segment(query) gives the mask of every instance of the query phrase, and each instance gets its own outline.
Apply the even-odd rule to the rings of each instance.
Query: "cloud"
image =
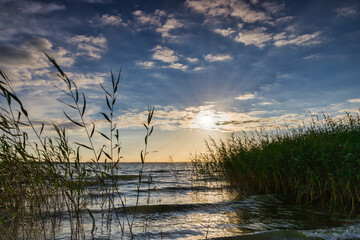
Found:
[[[140,66],[146,69],[149,69],[155,67],[155,62],[149,61],[137,61],[134,63],[138,66]]]
[[[211,54],[207,54],[205,57],[205,60],[209,62],[222,61],[229,61],[233,59],[234,58],[230,55],[226,54],[219,54],[215,55]]]
[[[205,68],[200,66],[201,67],[196,67],[192,70],[195,71],[200,71],[205,70]]]
[[[231,1],[215,0],[188,0],[185,2],[185,6],[192,9],[194,11],[198,13],[203,14],[206,16],[212,17],[219,16],[226,16],[229,14],[229,10],[228,6],[230,2]]]
[[[321,43],[321,39],[320,38],[321,33],[322,32],[319,31],[309,34],[298,35],[294,34],[290,34],[290,35],[284,32],[278,34],[274,36],[274,45],[278,47],[289,45],[306,46],[313,45]]]
[[[183,71],[187,70],[188,66],[182,63],[178,62],[179,61],[179,57],[177,55],[173,50],[163,46],[157,45],[159,46],[157,46],[151,50],[153,52],[152,57],[153,60],[157,60],[166,63],[168,63],[168,65],[160,66],[163,68],[169,68],[178,69]],[[154,65],[149,62],[146,62],[141,64],[145,65],[144,64],[150,65]]]
[[[250,93],[245,93],[247,94],[240,95],[234,99],[242,101],[243,100],[250,100],[255,98],[256,96],[256,94]]]
[[[320,55],[318,54],[312,54],[310,55],[302,58],[305,60],[314,59],[320,58]]]
[[[75,81],[78,87],[81,88],[87,89],[88,88],[94,88],[98,89],[99,82],[100,83],[104,83],[106,78],[110,76],[109,75],[108,73],[97,72],[89,73],[83,74],[85,73],[78,73],[68,72],[67,74],[69,78],[70,78]]]
[[[164,47],[159,45],[152,49],[153,52],[152,59],[157,60],[168,63],[173,63],[179,60],[174,51],[166,47]]]
[[[169,68],[178,69],[184,71],[189,67],[181,63],[172,63],[168,66],[166,67]]]
[[[230,28],[226,28],[228,29],[215,29],[214,32],[222,35],[223,36],[227,37],[228,36],[236,32]]]
[[[72,66],[75,61],[74,55],[65,49],[61,48],[54,49],[53,45],[48,39],[40,37],[31,37],[23,42],[20,46],[0,46],[0,65],[3,71],[16,80],[25,79],[31,80],[33,77],[33,75],[39,75],[43,76],[49,73],[47,69],[50,67],[48,61],[43,52],[47,53],[54,57],[61,66]]]
[[[128,24],[124,22],[120,15],[115,15],[103,14],[102,16],[97,19],[97,20],[100,24],[101,25],[121,26],[122,26],[126,27]]]
[[[162,37],[164,38],[168,38],[173,39],[177,37],[171,34],[170,35],[170,31],[183,27],[184,25],[182,22],[174,18],[170,18],[166,20],[165,24],[164,24],[156,29],[157,32],[161,33]]]
[[[139,31],[145,29],[155,29],[156,32],[161,34],[162,38],[172,39],[176,39],[180,37],[178,36],[177,36],[171,33],[171,32],[184,26],[183,22],[175,18],[172,14],[168,14],[164,11],[160,10],[155,10],[155,12],[153,13],[145,13],[141,10],[133,11],[133,15],[135,19],[135,22],[138,24],[137,29]]]
[[[14,1],[14,3],[22,13],[27,14],[44,14],[65,9],[65,6],[63,5],[52,3],[37,2],[23,1]]]
[[[291,21],[296,17],[292,16],[284,16],[286,17],[281,17],[275,20],[274,22],[276,23],[283,24],[281,23],[286,23]]]
[[[197,62],[200,60],[197,58],[186,58],[186,60],[192,63]]]
[[[274,103],[270,102],[263,102],[259,103],[259,105],[265,106],[269,105],[272,105]]]
[[[280,4],[276,2],[263,2],[262,4],[261,2],[261,6],[267,11],[265,12],[268,12],[272,14],[277,14],[284,10],[285,9],[285,5],[284,3],[280,3]]]
[[[189,8],[198,13],[203,14],[206,18],[222,17],[226,18],[230,16],[237,18],[239,18],[243,21],[247,23],[252,23],[265,20],[268,18],[264,12],[253,10],[250,5],[241,0],[187,0],[184,5]]]
[[[349,17],[353,16],[357,14],[357,8],[354,6],[350,6],[352,7],[345,7],[337,8],[335,11],[337,15],[337,17]]]
[[[261,128],[268,130],[272,130],[284,126],[284,122],[286,122],[287,126],[294,126],[295,127],[303,120],[307,118],[301,114],[266,111],[255,111],[243,112],[221,111],[215,110],[214,105],[210,105],[190,106],[183,108],[177,108],[173,106],[155,106],[157,110],[153,122],[156,129],[167,130],[192,129],[196,129],[211,130],[227,132],[243,131],[253,130]],[[139,128],[141,125],[141,120],[146,118],[146,111],[133,110],[121,115],[116,120],[122,128]],[[265,117],[270,114],[274,115],[271,117]]]
[[[137,22],[142,25],[151,25],[160,26],[161,24],[161,17],[162,17],[166,16],[166,12],[161,10],[157,10],[152,14],[147,14],[140,10],[137,10],[133,12],[133,15],[136,21]]]
[[[100,54],[104,52],[107,48],[107,40],[104,36],[100,34],[98,37],[81,35],[77,35],[73,37],[66,39],[69,43],[77,45],[77,48],[81,51],[77,54],[82,55],[86,55],[92,58],[98,59],[102,58]]]
[[[260,48],[264,47],[266,44],[268,42],[272,40],[272,34],[270,33],[265,32],[266,29],[264,28],[255,28],[257,29],[249,30],[245,30],[239,33],[237,37],[235,39],[236,42],[241,42],[245,44],[246,45],[254,45]]]
[[[240,0],[241,1],[236,1],[234,0],[230,2],[231,16],[241,18],[244,22],[249,23],[253,23],[259,21],[263,21],[267,19],[269,19],[268,18],[264,12],[252,10],[250,6],[246,3]]]
[[[348,99],[347,101],[351,103],[360,103],[360,98],[356,98],[358,99]]]

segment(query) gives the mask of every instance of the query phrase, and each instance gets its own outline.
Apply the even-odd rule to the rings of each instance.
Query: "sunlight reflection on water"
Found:
[[[207,181],[203,179],[196,179],[192,174],[191,164],[177,163],[160,163],[145,165],[144,176],[151,174],[153,182],[147,184],[148,178],[144,177],[140,192],[140,199],[134,226],[135,239],[190,239],[221,238],[246,236],[250,239],[304,239],[312,237],[316,239],[339,239],[327,236],[341,236],[339,232],[344,233],[351,229],[350,235],[354,238],[360,237],[359,225],[354,221],[346,221],[342,219],[334,219],[322,212],[285,204],[275,196],[269,195],[261,195],[242,198],[234,191],[220,181]],[[131,177],[119,177],[120,188],[126,197],[126,205],[129,210],[134,206],[136,199],[136,179],[130,176],[138,174],[140,164],[121,164],[119,175],[127,175]],[[111,223],[111,230],[104,225],[98,224],[95,234],[93,239],[119,239],[122,235],[116,220]],[[59,239],[68,239],[70,235],[66,220],[57,231]],[[99,210],[99,206],[95,203],[87,206],[93,210],[95,218],[99,224],[102,218]],[[84,217],[84,227],[88,238],[93,238],[90,234],[92,226],[90,217]],[[121,211],[120,200],[116,197],[115,204]],[[124,240],[130,237],[129,232],[125,230]],[[150,193],[150,198],[148,202],[148,189],[152,189]],[[325,229],[335,229],[327,233]],[[124,220],[122,215],[120,215],[120,221]],[[96,186],[92,187],[96,190]]]

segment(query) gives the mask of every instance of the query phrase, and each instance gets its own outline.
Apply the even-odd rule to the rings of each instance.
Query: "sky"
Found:
[[[149,141],[148,161],[189,161],[190,154],[204,151],[204,139],[211,137],[215,139],[226,138],[233,132],[239,136],[244,132],[260,129],[270,130],[286,125],[295,126],[311,119],[310,114],[328,114],[335,117],[344,115],[345,111],[357,114],[360,102],[360,1],[305,0],[301,1],[223,0],[153,0],[116,1],[112,0],[72,0],[54,1],[0,0],[0,69],[10,77],[17,93],[38,128],[44,123],[46,134],[54,134],[52,123],[66,128],[70,142],[88,143],[82,130],[65,118],[63,112],[77,120],[77,114],[57,100],[69,101],[58,88],[63,88],[63,83],[56,75],[56,70],[46,58],[44,52],[52,56],[87,97],[86,119],[89,125],[94,122],[99,130],[105,131],[109,128],[99,112],[107,112],[104,92],[98,83],[109,89],[111,85],[110,70],[117,72],[122,69],[115,111],[115,121],[120,131],[120,137],[125,161],[140,161],[140,152],[144,145],[145,127],[141,124],[147,122],[147,107],[155,107],[154,120],[154,131]],[[97,133],[96,144],[100,147],[106,140]],[[83,161],[90,160],[84,151]]]

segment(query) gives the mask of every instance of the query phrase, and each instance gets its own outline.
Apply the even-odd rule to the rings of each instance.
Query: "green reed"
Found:
[[[355,216],[359,214],[360,206],[360,119],[358,113],[355,117],[347,112],[345,117],[337,120],[326,115],[320,122],[317,117],[312,119],[312,123],[294,128],[279,129],[272,131],[256,131],[241,137],[232,137],[217,144],[213,139],[206,143],[208,151],[202,154],[195,155],[192,159],[195,170],[199,173],[205,173],[224,176],[231,182],[239,186],[240,190],[248,194],[267,193],[281,194],[286,198],[300,204],[311,205],[318,205],[329,211],[342,211],[348,216]]]
[[[90,217],[92,224],[91,236],[100,225],[105,225],[110,234],[112,222],[119,226],[123,235],[128,231],[133,238],[133,228],[136,210],[131,214],[126,212],[124,197],[118,185],[118,163],[122,160],[119,130],[114,120],[117,93],[120,80],[121,70],[116,78],[111,71],[111,90],[107,89],[100,84],[104,92],[107,111],[99,113],[108,124],[108,133],[97,129],[95,123],[86,121],[87,99],[85,93],[81,92],[74,81],[70,79],[53,58],[46,55],[49,60],[58,71],[58,75],[65,84],[66,88],[59,88],[68,99],[60,100],[73,114],[64,111],[64,117],[83,131],[88,142],[70,144],[65,129],[53,124],[56,136],[44,136],[45,125],[36,126],[30,118],[30,115],[17,95],[9,79],[1,70],[0,91],[2,105],[0,113],[0,236],[12,239],[19,237],[27,239],[40,238],[56,238],[56,229],[66,220],[62,220],[65,211],[67,220],[70,226],[71,238],[76,239],[85,239],[87,234],[84,229],[84,217]],[[155,108],[149,108],[147,121],[144,125],[146,129],[145,144],[144,148],[141,152],[142,169],[139,173],[136,189],[138,192],[136,204],[138,205],[143,166],[147,155],[148,140],[154,128],[151,123]],[[101,206],[102,222],[97,222],[88,206],[95,203]],[[83,150],[92,152],[91,162],[81,162],[81,154]],[[106,143],[97,149],[94,143],[95,137],[100,137]],[[122,209],[117,207],[116,196],[120,199]],[[88,187],[95,185],[99,187],[94,190]]]

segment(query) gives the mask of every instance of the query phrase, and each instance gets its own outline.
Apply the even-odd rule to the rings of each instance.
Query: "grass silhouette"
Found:
[[[26,110],[22,102],[17,95],[7,75],[1,70],[0,91],[2,105],[0,114],[0,236],[8,239],[25,238],[56,238],[56,227],[66,221],[70,228],[72,239],[84,239],[89,233],[84,230],[84,217],[90,218],[92,222],[91,236],[99,224],[109,227],[114,220],[120,228],[123,235],[127,232],[133,237],[133,228],[139,196],[142,174],[141,169],[137,177],[138,183],[134,186],[138,193],[134,210],[130,213],[126,213],[125,197],[117,184],[120,177],[118,164],[122,158],[120,148],[119,131],[114,120],[114,112],[116,104],[116,98],[121,72],[116,76],[111,72],[111,90],[99,85],[105,93],[106,111],[100,113],[109,126],[109,132],[98,131],[94,123],[85,121],[87,106],[86,95],[79,90],[75,81],[70,79],[53,58],[47,55],[49,60],[58,71],[58,75],[66,85],[66,89],[60,89],[68,99],[61,102],[72,111],[77,114],[76,118],[64,111],[64,117],[83,131],[88,142],[70,144],[65,129],[53,124],[56,136],[46,136],[43,123],[39,129],[30,118],[31,113]],[[144,124],[146,130],[144,150],[140,151],[142,168],[146,162],[148,140],[153,130],[152,119],[154,112],[154,108],[149,108],[147,120]],[[96,221],[88,205],[96,200],[101,208],[101,221]],[[85,163],[81,162],[81,149],[86,149],[93,154],[90,162]],[[106,142],[99,150],[95,147],[94,140],[97,136]],[[116,206],[115,197],[120,198],[122,209]],[[97,186],[96,190],[88,187],[93,185]],[[29,136],[35,136],[35,140]],[[103,197],[98,199],[99,194]]]
[[[339,210],[344,212],[347,216],[355,216],[359,214],[360,202],[360,120],[359,115],[355,116],[347,113],[345,117],[337,120],[325,115],[323,120],[319,121],[314,118],[311,124],[292,129],[278,130],[272,132],[258,131],[247,134],[245,138],[236,137],[234,136],[218,144],[212,139],[206,142],[207,148],[207,153],[193,155],[192,160],[194,167],[198,173],[206,173],[215,177],[224,176],[231,182],[239,186],[240,190],[250,194],[267,193],[281,194],[288,199],[300,204],[319,205],[330,212]]]

